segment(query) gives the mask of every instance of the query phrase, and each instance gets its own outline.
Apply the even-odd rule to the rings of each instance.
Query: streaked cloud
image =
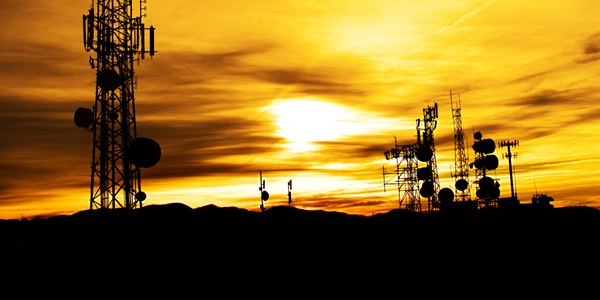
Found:
[[[395,163],[385,160],[383,153],[398,144],[405,145],[416,143],[416,119],[423,119],[423,109],[437,102],[440,111],[435,136],[441,186],[451,186],[454,163],[454,138],[450,91],[461,106],[462,124],[470,157],[473,132],[479,131],[496,141],[519,140],[514,163],[520,200],[526,203],[536,190],[550,193],[557,206],[580,205],[599,206],[600,197],[587,193],[599,179],[595,170],[600,149],[595,130],[600,126],[597,83],[600,49],[597,12],[600,5],[585,1],[514,1],[476,0],[451,3],[444,1],[271,1],[148,1],[144,23],[156,27],[156,56],[135,62],[137,135],[154,139],[161,145],[162,157],[158,165],[142,171],[149,204],[179,201],[195,207],[211,203],[259,210],[258,175],[262,170],[272,196],[267,205],[287,205],[287,180],[294,180],[294,206],[366,214],[398,208],[398,190],[383,186],[382,167],[393,168]],[[0,47],[0,118],[0,218],[71,212],[88,208],[92,133],[73,125],[73,114],[76,108],[94,106],[95,74],[82,43],[82,18],[92,3],[59,1],[32,4],[24,1],[5,0],[0,5],[2,43]],[[318,101],[317,111],[277,114],[273,107],[295,101]],[[503,195],[510,193],[507,160],[502,156],[508,149],[497,147],[500,165],[494,176],[500,181]],[[291,151],[292,136],[335,125],[338,131],[307,134],[304,151]],[[282,122],[293,122],[298,125],[282,131]]]

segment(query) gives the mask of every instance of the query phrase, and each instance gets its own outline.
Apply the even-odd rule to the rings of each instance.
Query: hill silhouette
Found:
[[[0,220],[0,230],[4,233],[0,241],[0,250],[16,252],[57,251],[79,252],[112,251],[174,252],[179,251],[210,252],[254,252],[258,253],[279,252],[491,252],[597,252],[600,248],[595,241],[600,224],[600,210],[588,207],[573,207],[553,208],[522,205],[512,209],[499,209],[420,212],[397,209],[385,213],[366,216],[316,210],[307,210],[286,206],[273,206],[260,213],[235,207],[218,207],[214,205],[192,208],[179,202],[161,205],[151,205],[136,209],[115,209],[87,210],[68,215],[18,220]]]

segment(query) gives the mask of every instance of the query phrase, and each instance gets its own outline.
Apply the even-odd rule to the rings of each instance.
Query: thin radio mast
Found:
[[[97,0],[92,3],[87,15],[83,15],[83,43],[86,51],[96,53],[90,60],[91,67],[96,73],[96,90],[93,110],[86,108],[77,108],[74,119],[77,127],[90,128],[93,133],[93,146],[91,170],[90,209],[103,208],[140,208],[147,195],[141,190],[141,175],[140,168],[150,168],[160,161],[161,152],[159,144],[152,139],[137,137],[134,95],[135,84],[134,79],[134,62],[138,62],[148,54],[152,57],[155,53],[154,44],[154,26],[146,27],[143,21],[147,0],[139,0],[139,13],[134,14],[132,0]],[[146,50],[146,41],[149,46]]]

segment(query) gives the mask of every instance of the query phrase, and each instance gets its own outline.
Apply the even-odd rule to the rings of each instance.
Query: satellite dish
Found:
[[[454,192],[449,188],[443,188],[439,191],[438,195],[438,199],[443,203],[449,203],[453,201],[454,197]]]
[[[491,177],[487,176],[484,176],[478,181],[480,189],[483,189],[487,191],[491,190],[494,186],[494,181]]]
[[[147,168],[151,167],[155,165],[159,162],[161,155],[161,149],[158,143],[152,139],[146,138],[138,138],[133,140],[125,150],[125,158],[131,163],[141,168]]]
[[[433,152],[430,147],[424,145],[420,145],[416,152],[416,156],[419,161],[425,162],[429,161],[432,157],[433,156]]]
[[[467,189],[469,185],[468,181],[464,179],[459,179],[455,182],[455,186],[457,190],[463,191]]]
[[[484,153],[486,154],[493,153],[495,149],[495,143],[493,139],[484,139],[474,143],[472,147],[475,152]]]
[[[269,198],[269,193],[265,190],[264,189],[261,193],[261,199],[265,201],[267,201]]]
[[[487,195],[487,193],[485,189],[478,189],[476,192],[476,196],[480,199],[485,199]]]
[[[146,193],[142,191],[135,193],[135,199],[139,201],[144,201],[146,198]]]
[[[426,180],[422,185],[421,189],[420,190],[420,194],[422,197],[427,198],[431,197],[434,193],[434,188],[433,181],[429,180]]]
[[[485,160],[482,158],[478,159],[476,159],[474,163],[474,165],[476,169],[480,169],[480,170],[485,168]]]
[[[97,74],[97,84],[104,90],[113,91],[117,89],[121,84],[120,76],[119,75],[115,70],[111,69],[104,69]]]
[[[87,108],[80,107],[75,111],[74,118],[74,122],[77,127],[86,128],[88,128],[93,122],[94,117],[92,112],[91,109]]]
[[[499,163],[499,161],[496,155],[492,154],[488,154],[484,159],[484,164],[486,169],[489,170],[494,170],[498,167]]]
[[[424,168],[419,168],[417,171],[417,178],[420,180],[426,180],[431,179],[432,175],[432,173],[429,167],[422,167]]]
[[[500,191],[499,186],[494,186],[488,191],[488,195],[491,199],[495,199],[499,198],[500,194]]]

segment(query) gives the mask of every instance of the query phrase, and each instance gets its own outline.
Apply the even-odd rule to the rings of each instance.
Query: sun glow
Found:
[[[357,134],[363,131],[356,123],[358,115],[345,107],[323,101],[306,99],[288,99],[286,100],[278,100],[271,105],[269,109],[276,117],[276,124],[279,129],[277,134],[288,141],[287,147],[295,151],[307,151],[316,149],[315,142],[335,140],[347,135]]]

